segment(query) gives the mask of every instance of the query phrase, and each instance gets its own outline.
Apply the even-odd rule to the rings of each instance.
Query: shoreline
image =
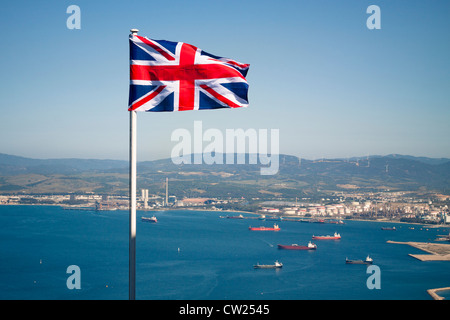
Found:
[[[404,222],[396,220],[380,219],[375,220],[371,219],[350,218],[344,217],[327,217],[319,216],[325,220],[334,220],[338,219],[343,221],[347,220],[354,221],[370,222],[387,223],[399,224],[416,225],[429,228],[450,228],[450,224],[431,224],[412,222]],[[186,207],[175,207],[177,208],[170,207],[165,208],[158,208],[146,209],[138,208],[137,211],[151,212],[164,211],[180,211],[184,210],[189,211],[217,212],[227,212],[242,213],[256,215],[262,215],[262,213],[247,211],[226,209],[228,210],[215,210],[202,208]],[[66,206],[59,204],[0,204],[0,207],[5,206],[58,206],[62,208],[68,208],[74,210],[78,209],[82,210],[89,207],[73,206]],[[306,217],[286,215],[277,215],[280,217],[287,218],[310,219],[319,218],[317,217]],[[130,209],[126,208],[122,208],[122,207],[111,210],[112,209],[106,209],[96,210],[95,207],[92,207],[92,211],[119,211],[117,210],[126,211]]]
[[[387,220],[383,219],[379,220],[367,219],[352,218],[338,217],[325,217],[321,216],[317,217],[307,217],[287,215],[274,215],[283,218],[311,219],[323,218],[325,220],[334,220],[338,219],[344,221],[348,220],[353,221],[369,222],[388,223],[415,225],[424,227],[433,228],[450,228],[450,224],[430,224],[411,222],[405,222],[394,220]],[[192,211],[215,212],[226,212],[243,213],[262,216],[262,213],[246,211],[238,210],[216,210],[200,208],[194,208],[190,207],[186,208],[176,207],[178,208],[162,208],[142,210],[143,209],[137,209],[137,211],[172,211],[183,210]]]

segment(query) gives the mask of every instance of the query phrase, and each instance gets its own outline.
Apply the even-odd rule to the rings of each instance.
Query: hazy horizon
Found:
[[[286,156],[299,158],[302,160],[314,161],[327,160],[364,160],[379,157],[387,157],[392,156],[393,158],[397,157],[401,158],[404,157],[425,158],[439,160],[450,160],[450,158],[444,157],[439,157],[419,156],[403,154],[387,154],[383,155],[377,154],[346,157],[333,157],[305,158],[296,156],[291,154],[279,153],[280,156]],[[105,158],[95,158],[73,157],[47,158],[31,157],[21,155],[13,154],[8,154],[0,152],[0,155],[4,155],[29,159],[36,160],[99,160],[122,161],[129,161],[128,157],[125,159]],[[153,159],[137,159],[138,162],[165,160],[170,159],[170,155],[169,157]],[[195,155],[194,153],[186,155],[189,156]],[[208,154],[207,152],[202,154]],[[225,155],[227,153],[221,153]],[[247,155],[250,153],[244,153]],[[235,152],[234,154],[239,154]]]

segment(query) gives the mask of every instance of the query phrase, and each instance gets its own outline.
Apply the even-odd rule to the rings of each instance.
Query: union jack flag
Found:
[[[250,64],[243,64],[230,59],[219,57],[208,53],[192,45],[181,42],[174,42],[162,40],[153,40],[133,34],[130,37],[130,80],[129,111],[149,111],[154,112],[196,110],[223,108],[248,107],[248,84],[245,78]]]

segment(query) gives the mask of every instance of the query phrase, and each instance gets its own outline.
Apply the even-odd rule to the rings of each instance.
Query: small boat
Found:
[[[396,228],[395,226],[393,227],[381,227],[381,230],[394,230],[395,232]]]
[[[303,246],[296,244],[288,245],[284,245],[278,244],[278,249],[293,250],[316,250],[318,246],[310,242],[309,242],[307,246]]]
[[[249,230],[252,231],[279,231],[280,229],[280,227],[276,224],[275,223],[273,227],[263,227],[265,226],[257,227],[249,227]]]
[[[341,238],[340,234],[335,232],[333,236],[328,235],[324,236],[314,236],[313,234],[312,239],[315,240],[337,240],[341,239]]]
[[[346,264],[371,264],[373,263],[373,259],[368,256],[370,255],[368,255],[365,260],[348,260],[350,259],[346,258]]]
[[[282,268],[283,264],[277,261],[274,261],[276,262],[272,265],[260,265],[258,262],[257,264],[253,266],[255,269],[269,269]]]
[[[157,223],[157,219],[154,215],[153,217],[142,217],[142,221],[146,222]]]

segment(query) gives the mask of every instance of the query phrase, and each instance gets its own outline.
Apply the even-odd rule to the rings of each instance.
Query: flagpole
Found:
[[[135,300],[136,268],[136,179],[136,168],[137,164],[136,155],[136,135],[137,137],[136,122],[137,116],[136,111],[130,111],[130,153],[129,157],[130,161],[130,182],[129,186],[130,190],[130,194],[129,235],[129,300]],[[136,29],[131,29],[130,31],[134,36],[139,31]]]
[[[136,111],[130,111],[130,187],[130,203],[129,226],[129,296],[129,300],[135,300],[136,267],[136,117],[137,119]]]

